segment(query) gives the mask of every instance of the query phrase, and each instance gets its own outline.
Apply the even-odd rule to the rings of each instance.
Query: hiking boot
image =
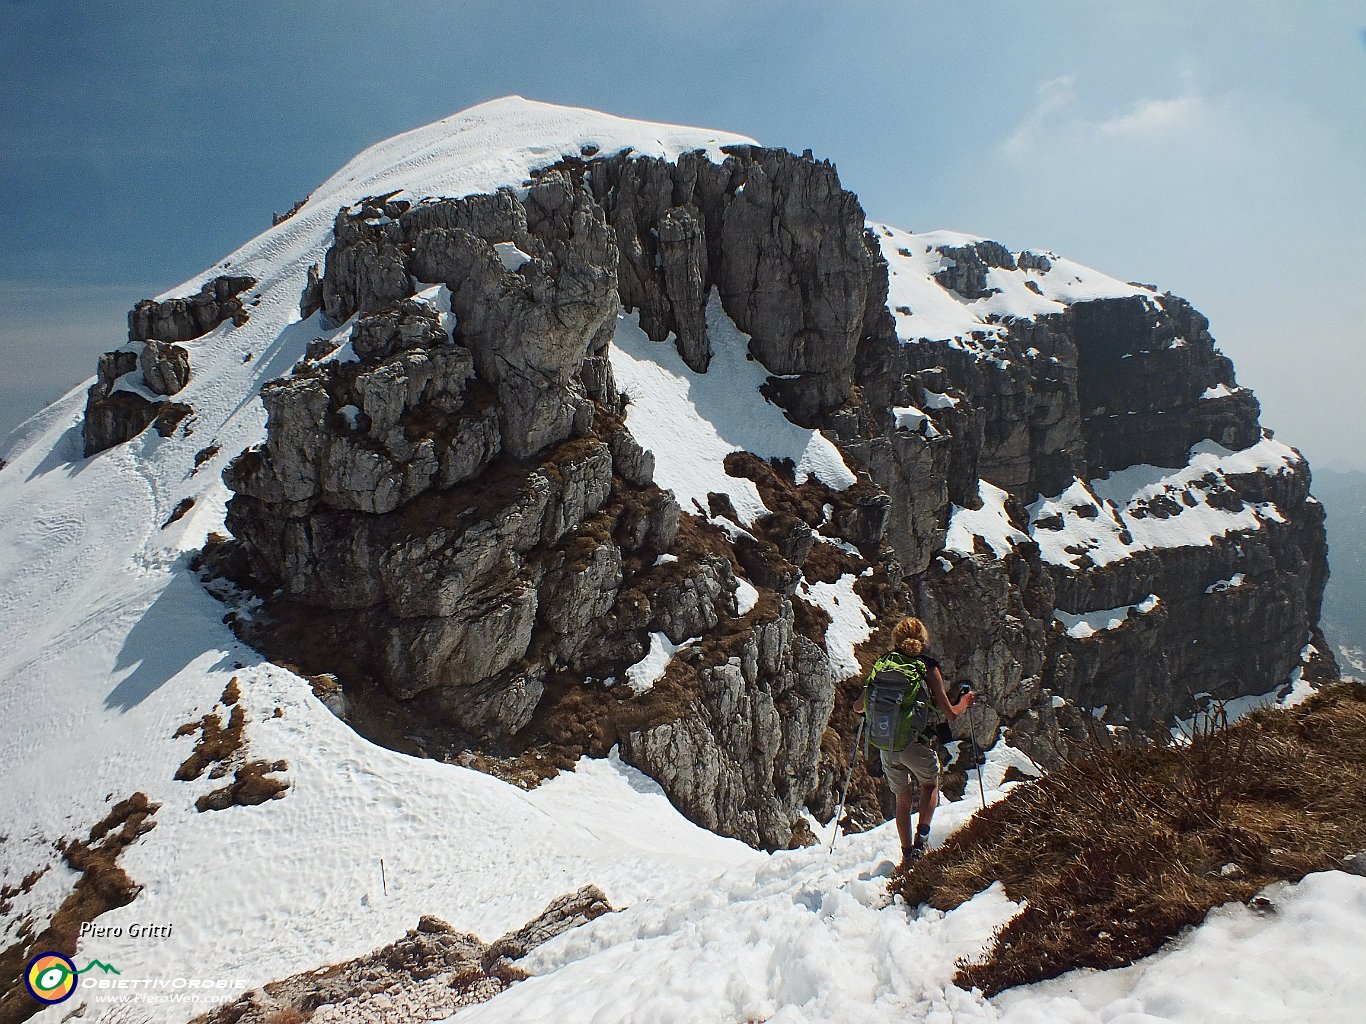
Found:
[[[922,844],[909,847],[902,847],[902,859],[899,867],[901,871],[909,871],[925,853],[925,846]]]

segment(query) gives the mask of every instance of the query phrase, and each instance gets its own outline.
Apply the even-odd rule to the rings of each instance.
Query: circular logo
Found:
[[[26,987],[31,995],[41,1002],[49,1004],[59,1003],[72,995],[76,985],[77,970],[73,961],[59,953],[45,952],[30,960],[25,976]]]

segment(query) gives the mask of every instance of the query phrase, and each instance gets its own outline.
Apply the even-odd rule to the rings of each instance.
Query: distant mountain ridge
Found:
[[[1327,533],[1331,574],[1324,594],[1323,627],[1347,674],[1366,679],[1366,472],[1318,468],[1314,474],[1316,494],[1325,506]]]

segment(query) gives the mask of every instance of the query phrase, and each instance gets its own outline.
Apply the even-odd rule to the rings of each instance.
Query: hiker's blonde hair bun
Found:
[[[906,617],[895,626],[893,632],[893,641],[896,648],[903,653],[912,656],[922,654],[928,645],[929,639],[928,629],[919,618],[911,617]]]

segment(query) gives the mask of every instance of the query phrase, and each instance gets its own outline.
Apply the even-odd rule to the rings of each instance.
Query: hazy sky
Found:
[[[1263,422],[1319,463],[1365,466],[1366,272],[1366,7],[1348,2],[983,2],[721,2],[398,2],[240,0],[236,3],[0,0],[0,94],[5,112],[0,181],[5,209],[0,257],[0,434],[93,372],[98,353],[123,341],[128,307],[189,277],[253,236],[365,145],[509,92],[646,119],[719,127],[832,159],[871,217],[916,231],[947,227],[994,237],[1013,249],[1049,248],[1124,279],[1156,284],[1186,297],[1210,317],[1216,338],[1263,403]]]

